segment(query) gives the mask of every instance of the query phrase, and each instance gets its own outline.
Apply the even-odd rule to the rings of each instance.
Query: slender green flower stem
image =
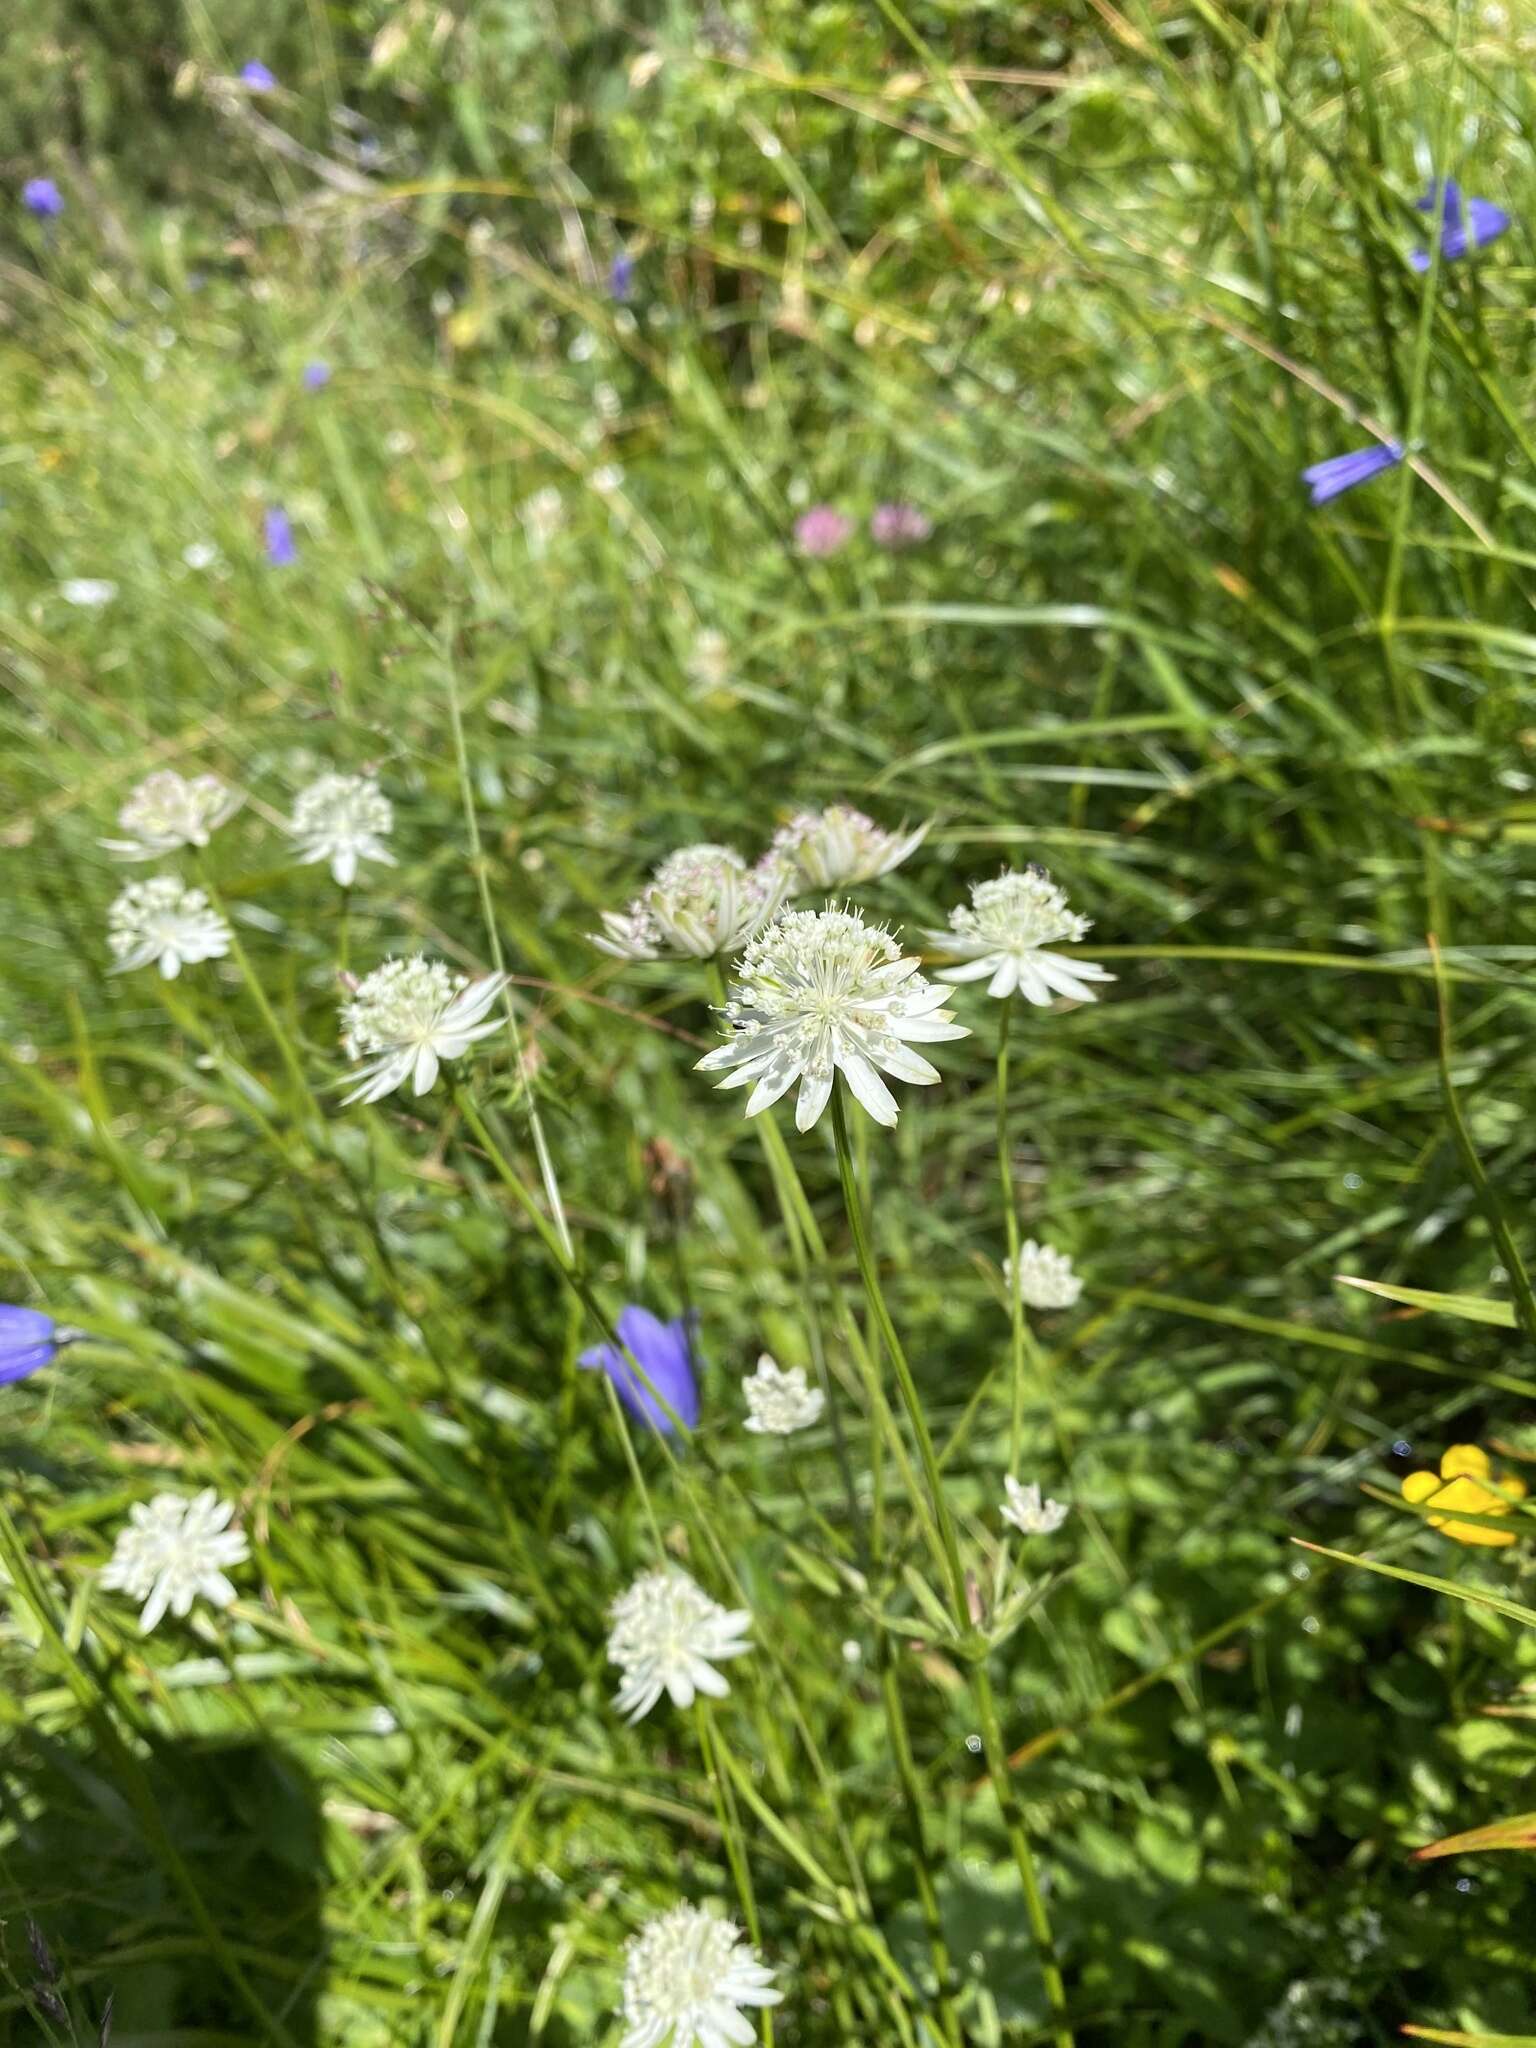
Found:
[[[874,1320],[890,1358],[917,1443],[948,1570],[954,1625],[961,1641],[971,1634],[969,1603],[953,1520],[945,1499],[935,1451],[912,1373],[883,1296],[855,1179],[841,1077],[833,1093],[834,1131],[842,1187],[857,1260]],[[1025,1818],[1012,1781],[989,1674],[980,1656],[970,1665],[970,1679],[989,1770],[1021,1879],[1028,1921],[1037,1950],[1053,2019],[1052,2039],[1057,2048],[1074,2048],[1063,1981]]]
[[[1011,1393],[1008,1471],[1018,1475],[1022,1444],[1025,1366],[1024,1306],[1019,1284],[1020,1240],[1008,1128],[1009,1034],[1014,1001],[1009,997],[1002,1002],[998,1038],[996,1090],[996,1137],[998,1165],[1008,1250],[1007,1282],[1009,1291],[1011,1330]]]
[[[953,1969],[942,1922],[925,1819],[922,1791],[915,1768],[890,1638],[882,1632],[879,1643],[881,1693],[906,1814],[914,1859],[914,1880],[937,1980],[936,2003],[944,2040],[957,2045],[964,2040],[953,1998]]]
[[[761,1925],[734,1792],[721,1753],[723,1745],[713,1725],[711,1704],[701,1696],[695,1703],[695,1718],[700,1748],[710,1786],[721,1836],[753,1947],[761,1949]],[[772,2048],[774,2035],[770,2008],[763,2007],[759,2015],[764,2048]]]

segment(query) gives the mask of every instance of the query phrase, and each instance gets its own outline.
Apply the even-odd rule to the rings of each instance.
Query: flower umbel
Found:
[[[756,2039],[756,2029],[744,2017],[742,2008],[779,2004],[783,1995],[772,1987],[773,1971],[761,1963],[736,1926],[684,1901],[650,1920],[626,1947],[622,2007],[625,2029],[619,2048],[745,2048]]]
[[[119,811],[118,821],[127,838],[103,840],[100,844],[123,860],[152,860],[184,846],[206,847],[213,832],[233,816],[243,800],[217,777],[206,773],[189,779],[168,768],[152,774],[134,788]]]
[[[495,973],[471,982],[442,963],[417,955],[406,959],[392,958],[364,979],[351,999],[341,1006],[342,1040],[348,1056],[363,1062],[352,1078],[357,1084],[343,1103],[376,1102],[411,1081],[413,1095],[422,1096],[435,1085],[441,1061],[459,1058],[473,1043],[497,1029],[497,1020],[485,1015],[509,978]]]
[[[1439,1476],[1427,1471],[1409,1472],[1401,1483],[1405,1500],[1461,1513],[1497,1517],[1511,1515],[1528,1490],[1524,1481],[1511,1473],[1493,1479],[1490,1458],[1479,1446],[1467,1444],[1450,1446],[1441,1459]],[[1430,1514],[1428,1524],[1462,1545],[1504,1547],[1517,1541],[1516,1531],[1491,1528],[1478,1523],[1455,1520],[1453,1514]]]
[[[1048,950],[1057,940],[1079,941],[1091,927],[1089,920],[1066,909],[1066,893],[1043,868],[1033,866],[1023,871],[1010,871],[972,886],[970,906],[957,906],[950,914],[950,930],[928,933],[930,944],[960,961],[941,975],[944,980],[957,983],[989,978],[987,994],[1004,1000],[1019,992],[1033,1005],[1048,1006],[1056,994],[1082,1001],[1097,1000],[1087,982],[1114,980],[1101,966]]]
[[[119,1534],[112,1557],[100,1576],[100,1585],[145,1602],[140,1620],[141,1633],[151,1632],[168,1608],[178,1618],[186,1616],[198,1596],[223,1609],[233,1602],[237,1593],[224,1568],[241,1563],[249,1554],[245,1535],[227,1527],[235,1508],[209,1487],[190,1499],[168,1492],[131,1508],[129,1523]]]
[[[186,887],[175,876],[163,875],[130,884],[114,901],[108,912],[108,943],[115,960],[114,972],[128,972],[156,961],[164,978],[177,978],[183,965],[225,956],[229,949],[232,934],[224,917],[211,907],[204,891]]]
[[[393,827],[393,807],[371,776],[326,772],[309,785],[297,796],[288,829],[296,843],[302,865],[328,861],[336,884],[348,888],[355,881],[359,862],[367,860],[393,865],[395,859],[383,842]]]
[[[1010,1286],[1015,1285],[1026,1306],[1042,1310],[1072,1307],[1080,1297],[1083,1283],[1074,1270],[1070,1256],[1030,1239],[1020,1247],[1016,1274],[1014,1260],[1004,1259],[1004,1277]]]
[[[596,1346],[581,1354],[579,1362],[584,1369],[605,1371],[622,1402],[632,1415],[664,1434],[673,1434],[675,1429],[668,1407],[687,1430],[697,1425],[700,1402],[692,1361],[689,1317],[679,1317],[665,1324],[645,1308],[630,1304],[620,1314],[615,1328],[619,1343]]]
[[[795,815],[774,837],[767,860],[787,866],[792,876],[788,893],[841,888],[878,879],[903,863],[923,840],[929,827],[926,823],[914,831],[887,832],[862,813],[847,805],[834,804],[820,811],[804,811]]]
[[[621,913],[603,912],[604,933],[591,935],[593,943],[611,956],[627,960],[647,960],[668,957],[705,958],[738,952],[778,908],[784,893],[784,879],[777,869],[750,868],[733,848],[705,843],[682,848],[660,864],[646,890]]]
[[[1011,1474],[1004,1477],[1005,1499],[1000,1518],[1024,1535],[1051,1534],[1061,1527],[1069,1511],[1068,1504],[1042,1496],[1042,1489],[1036,1481],[1022,1486]]]
[[[812,1128],[829,1101],[836,1072],[841,1071],[856,1099],[878,1123],[894,1126],[899,1111],[878,1070],[910,1083],[930,1084],[941,1078],[937,1070],[904,1041],[940,1041],[969,1035],[943,1006],[946,992],[921,976],[916,958],[904,957],[889,931],[868,925],[852,910],[786,911],[748,946],[724,1011],[733,1036],[697,1063],[701,1072],[729,1071],[720,1088],[752,1087],[745,1114],[761,1113],[799,1082],[795,1121],[801,1132]]]
[[[742,1389],[750,1412],[745,1427],[750,1433],[788,1435],[815,1424],[821,1417],[825,1399],[821,1390],[810,1386],[804,1368],[780,1369],[768,1353],[760,1355],[754,1374],[743,1378]]]
[[[724,1609],[685,1572],[672,1566],[642,1574],[612,1606],[607,1655],[623,1675],[613,1703],[628,1721],[634,1723],[649,1713],[665,1692],[676,1707],[687,1709],[699,1693],[717,1698],[726,1696],[731,1688],[713,1665],[749,1652],[750,1613]]]

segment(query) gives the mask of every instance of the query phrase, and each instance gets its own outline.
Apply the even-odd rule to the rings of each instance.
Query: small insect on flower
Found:
[[[9,1384],[25,1378],[51,1363],[58,1350],[78,1337],[78,1332],[60,1327],[45,1311],[21,1305],[0,1304],[0,1384]]]
[[[866,1112],[883,1126],[895,1125],[899,1108],[879,1072],[922,1086],[938,1082],[941,1074],[904,1041],[938,1042],[970,1035],[943,1006],[946,991],[926,981],[885,928],[869,926],[852,910],[786,911],[748,946],[724,1010],[732,1037],[697,1063],[700,1072],[729,1071],[720,1088],[752,1087],[745,1114],[758,1115],[799,1082],[795,1120],[801,1132],[811,1129],[825,1109],[838,1071]]]
[[[22,203],[25,209],[37,219],[58,218],[65,209],[64,199],[55,181],[50,178],[39,176],[27,180],[22,187]]]
[[[689,1317],[680,1317],[664,1323],[645,1308],[632,1304],[623,1309],[616,1322],[617,1344],[598,1345],[581,1354],[579,1363],[584,1369],[605,1371],[625,1408],[638,1419],[663,1434],[674,1434],[674,1414],[687,1430],[696,1426],[701,1408],[693,1364]]]
[[[362,860],[394,865],[394,857],[384,842],[393,825],[393,807],[371,776],[327,772],[299,792],[287,830],[295,841],[301,865],[329,861],[334,881],[343,888],[352,886]]]
[[[1010,1473],[1004,1480],[1005,1498],[1000,1518],[1024,1535],[1051,1534],[1062,1526],[1069,1512],[1068,1504],[1042,1496],[1041,1486],[1036,1481],[1022,1486]]]
[[[903,864],[923,841],[929,828],[926,822],[915,830],[885,831],[859,810],[844,804],[834,804],[819,811],[801,811],[776,833],[764,863],[784,865],[790,872],[789,894],[836,889],[876,880]]]
[[[1453,1512],[1429,1514],[1428,1524],[1460,1544],[1503,1548],[1517,1541],[1516,1529],[1506,1531],[1455,1519],[1455,1512],[1492,1517],[1510,1516],[1528,1492],[1525,1482],[1515,1474],[1501,1474],[1495,1479],[1488,1455],[1477,1445],[1451,1445],[1441,1458],[1439,1475],[1426,1471],[1409,1472],[1402,1480],[1402,1495],[1407,1501]]]
[[[730,847],[706,843],[681,848],[661,863],[644,892],[621,913],[601,912],[604,932],[590,935],[592,943],[608,955],[628,961],[664,958],[705,958],[738,952],[778,909],[785,891],[785,876],[765,866],[749,869],[743,857]]]
[[[352,997],[341,1006],[342,1042],[349,1057],[364,1062],[351,1078],[357,1083],[343,1103],[376,1102],[411,1081],[413,1095],[424,1096],[436,1083],[441,1061],[461,1058],[470,1045],[497,1029],[499,1020],[485,1015],[510,979],[506,974],[492,974],[471,982],[442,963],[420,955],[390,959],[364,979]]]
[[[239,74],[241,82],[253,93],[267,93],[276,89],[278,82],[271,70],[260,60],[251,60],[243,65]]]
[[[1327,459],[1302,470],[1302,480],[1309,486],[1310,504],[1317,507],[1400,463],[1406,451],[1396,440],[1374,443],[1370,448]]]
[[[264,546],[268,563],[275,568],[292,566],[298,561],[298,552],[289,518],[283,507],[271,506],[265,509],[263,517]]]
[[[824,504],[811,507],[795,522],[794,533],[799,552],[810,558],[825,558],[839,551],[851,537],[854,529],[852,521],[834,507]]]
[[[804,1368],[780,1369],[769,1353],[762,1353],[753,1374],[743,1378],[742,1389],[750,1412],[745,1428],[756,1434],[790,1435],[813,1425],[820,1419],[826,1401],[822,1391],[809,1385]]]
[[[304,389],[313,393],[323,389],[331,382],[332,372],[329,364],[323,360],[316,359],[306,364],[303,370],[301,379]]]
[[[101,1587],[144,1602],[140,1620],[141,1633],[150,1633],[168,1609],[178,1618],[185,1617],[197,1597],[221,1609],[231,1605],[237,1593],[225,1570],[244,1561],[249,1553],[245,1535],[228,1527],[235,1504],[220,1500],[214,1488],[205,1489],[190,1499],[169,1492],[134,1506],[99,1581]]]
[[[972,886],[970,905],[952,909],[949,929],[926,934],[935,949],[959,958],[961,963],[942,972],[942,979],[956,984],[989,977],[987,994],[1004,1000],[1019,992],[1033,1005],[1048,1006],[1057,994],[1084,1002],[1097,1000],[1089,981],[1106,982],[1115,978],[1099,965],[1047,950],[1058,941],[1079,941],[1090,928],[1090,920],[1067,910],[1065,892],[1042,867],[1033,866],[1023,871],[1010,871]]]
[[[1490,243],[1506,232],[1512,223],[1509,214],[1485,198],[1464,198],[1457,182],[1450,179],[1432,182],[1424,195],[1414,203],[1420,212],[1431,215],[1441,212],[1440,251],[1443,260],[1454,261]],[[1432,258],[1429,251],[1416,248],[1409,253],[1409,263],[1421,274],[1430,270]]]
[[[612,1626],[607,1647],[608,1658],[623,1674],[613,1703],[631,1724],[649,1713],[665,1692],[675,1706],[686,1710],[700,1693],[716,1699],[728,1695],[730,1686],[713,1665],[747,1653],[752,1619],[748,1611],[724,1609],[677,1566],[644,1572],[611,1607]]]
[[[227,955],[232,931],[223,916],[211,907],[204,891],[184,886],[175,876],[163,875],[130,884],[115,899],[108,912],[108,945],[115,958],[114,973],[130,972],[154,962],[166,980],[177,978],[183,966]]]
[[[209,773],[188,779],[171,769],[155,771],[132,790],[119,811],[118,822],[127,837],[101,840],[100,845],[122,860],[152,860],[186,846],[205,847],[214,831],[228,821],[240,807],[243,797]]]
[[[878,546],[893,551],[920,545],[931,537],[933,529],[931,522],[919,508],[909,504],[897,502],[877,505],[870,518],[871,537]]]
[[[771,1987],[774,1971],[763,1964],[735,1925],[685,1901],[652,1918],[626,1946],[622,2004],[624,2029],[619,2048],[735,2048],[745,2048],[756,2039],[756,2028],[743,2017],[743,2009],[780,2004],[783,1994]]]
[[[1074,1270],[1070,1256],[1030,1239],[1019,1250],[1016,1282],[1019,1294],[1026,1306],[1042,1310],[1072,1307],[1080,1297],[1083,1283]],[[1004,1259],[1004,1278],[1011,1287],[1015,1281],[1014,1261]]]

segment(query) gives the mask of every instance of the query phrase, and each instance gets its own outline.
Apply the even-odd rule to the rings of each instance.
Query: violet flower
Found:
[[[325,388],[331,380],[332,372],[328,363],[317,359],[305,365],[302,374],[302,384],[307,391],[316,392]]]
[[[272,506],[266,509],[263,520],[265,548],[269,564],[274,567],[286,567],[294,565],[299,557],[288,515],[281,507]]]
[[[634,273],[634,259],[625,251],[621,250],[613,256],[609,272],[609,293],[613,300],[619,303],[627,303],[632,296]]]
[[[795,522],[794,533],[800,552],[808,557],[823,558],[832,555],[844,546],[853,533],[853,523],[834,507],[823,504],[811,507]]]
[[[1330,458],[1302,470],[1302,479],[1309,487],[1311,504],[1316,508],[1401,462],[1405,452],[1400,442],[1377,442],[1369,448]]]
[[[1414,203],[1419,211],[1433,215],[1439,209],[1442,189],[1444,198],[1440,232],[1440,253],[1445,261],[1454,261],[1496,239],[1510,228],[1511,218],[1506,212],[1488,200],[1476,197],[1464,199],[1459,186],[1453,179],[1432,181],[1426,193]],[[1409,253],[1409,262],[1420,274],[1428,271],[1432,261],[1430,251],[1415,249]]]
[[[26,210],[38,219],[56,218],[64,212],[65,202],[57,184],[49,177],[35,177],[26,181],[22,189],[22,203]]]
[[[878,504],[870,518],[870,533],[876,545],[893,550],[919,545],[931,537],[933,524],[918,507],[905,503],[894,502]]]
[[[662,1434],[674,1434],[674,1422],[655,1396],[659,1395],[684,1426],[690,1430],[697,1424],[700,1404],[693,1366],[689,1316],[664,1323],[642,1306],[627,1305],[616,1320],[617,1345],[598,1345],[581,1354],[579,1362],[584,1369],[605,1371],[627,1411]]]
[[[72,1340],[79,1333],[60,1329],[45,1311],[18,1305],[0,1304],[0,1385],[21,1380],[50,1363],[59,1347]]]
[[[258,60],[252,60],[243,65],[239,75],[242,83],[253,93],[266,93],[276,89],[278,82],[275,76],[265,64]]]

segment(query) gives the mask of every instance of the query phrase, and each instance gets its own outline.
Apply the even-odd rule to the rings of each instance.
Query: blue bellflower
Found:
[[[51,1362],[59,1346],[78,1333],[60,1331],[51,1317],[43,1311],[19,1305],[0,1304],[0,1385],[23,1379]]]
[[[699,1396],[693,1366],[689,1316],[664,1323],[640,1305],[629,1305],[619,1315],[616,1327],[620,1345],[598,1345],[581,1354],[579,1364],[586,1369],[606,1372],[627,1411],[663,1434],[674,1434],[674,1424],[651,1391],[652,1386],[688,1430],[696,1426],[699,1414]]]
[[[1496,239],[1511,227],[1510,215],[1488,200],[1474,197],[1464,199],[1459,186],[1453,179],[1432,181],[1425,195],[1414,203],[1419,211],[1433,215],[1439,209],[1442,189],[1444,197],[1440,236],[1440,251],[1444,261],[1454,261]],[[1431,253],[1416,248],[1409,255],[1410,264],[1419,273],[1427,272],[1431,264]]]
[[[332,373],[329,364],[323,360],[317,359],[306,364],[302,373],[302,382],[305,389],[314,392],[324,389],[330,382]]]
[[[264,540],[268,562],[275,567],[290,567],[297,562],[298,553],[288,515],[281,507],[271,506],[264,512]]]
[[[253,93],[269,92],[277,88],[277,79],[268,67],[259,60],[252,60],[243,65],[240,74],[241,82]]]
[[[609,291],[613,300],[619,303],[626,303],[632,296],[634,273],[634,260],[627,252],[620,250],[612,259],[609,274]]]
[[[1374,443],[1370,448],[1330,458],[1302,470],[1302,479],[1309,487],[1311,505],[1319,506],[1401,462],[1405,451],[1399,442]]]
[[[22,189],[22,202],[27,211],[39,219],[55,218],[63,213],[65,204],[63,197],[56,183],[48,177],[35,177],[26,181]]]

